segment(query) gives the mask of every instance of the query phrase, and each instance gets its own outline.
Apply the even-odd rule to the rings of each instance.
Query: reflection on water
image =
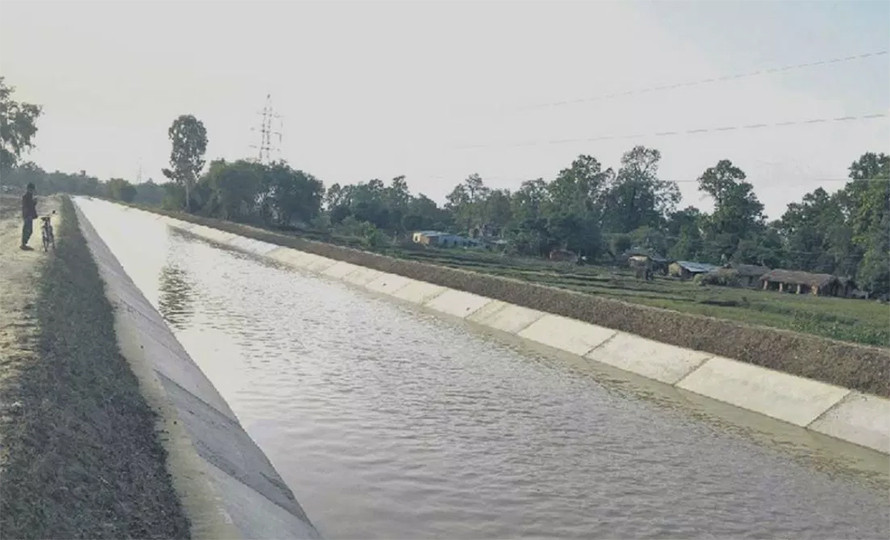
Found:
[[[878,538],[888,536],[887,474],[873,472],[871,478],[851,471],[863,464],[886,472],[886,459],[845,445],[834,447],[818,436],[583,362],[576,358],[541,355],[526,347],[485,336],[465,324],[443,321],[410,308],[214,247],[172,232],[159,224],[98,202],[84,209],[149,299],[161,305],[183,343],[278,469],[318,528],[327,538],[688,537],[779,537]],[[127,244],[123,224],[147,238],[138,251]]]
[[[189,315],[192,311],[192,285],[189,280],[189,274],[178,267],[168,264],[163,267],[158,278],[158,288],[159,294],[158,309],[170,326],[177,330],[184,330]]]

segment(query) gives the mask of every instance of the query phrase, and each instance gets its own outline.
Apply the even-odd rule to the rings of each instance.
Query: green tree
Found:
[[[184,189],[186,211],[191,211],[191,192],[205,163],[204,159],[207,143],[207,133],[203,123],[191,115],[180,115],[173,123],[167,132],[172,144],[170,159],[171,169],[163,169],[163,174]]]
[[[875,293],[882,294],[890,292],[890,207],[890,155],[867,152],[849,167],[851,181],[845,186],[843,195],[851,229],[851,242],[864,253],[857,274],[859,285]]]
[[[0,77],[0,173],[5,173],[15,166],[23,152],[33,147],[33,139],[37,131],[36,122],[41,113],[41,107],[37,105],[15,101],[12,97],[15,88],[6,85],[4,77]]]
[[[580,155],[569,167],[560,171],[556,178],[548,184],[549,201],[553,208],[553,213],[567,213],[598,221],[601,217],[603,199],[606,186],[613,175],[612,169],[602,170],[601,164],[594,158],[588,155]]]
[[[274,163],[264,171],[264,185],[267,192],[266,196],[274,216],[274,221],[280,226],[290,226],[295,219],[309,224],[320,212],[322,201],[325,192],[322,182],[310,174],[299,170],[294,170],[285,163]]]
[[[550,198],[547,183],[541,178],[534,180],[524,181],[516,192],[514,192],[511,198],[511,213],[514,223],[521,223],[526,221],[539,219],[548,209]]]
[[[663,255],[667,249],[667,240],[662,230],[657,228],[653,228],[648,226],[643,226],[633,231],[629,234],[634,246],[648,250],[648,251]]]
[[[793,268],[825,273],[839,273],[853,276],[861,254],[856,254],[852,244],[852,233],[846,220],[841,202],[842,198],[840,194],[830,195],[821,187],[811,193],[805,194],[800,203],[790,203],[781,220],[781,229],[787,249],[786,265]],[[852,261],[853,269],[848,265]]]
[[[622,156],[621,167],[607,188],[605,194],[605,206],[603,220],[605,230],[612,232],[630,232],[642,226],[660,227],[681,198],[676,183],[659,180],[657,176],[658,165],[661,158],[659,150],[637,146]]]
[[[134,200],[138,203],[153,206],[161,206],[165,194],[164,186],[156,183],[151,179],[138,185],[136,195]]]
[[[494,189],[489,192],[483,204],[482,218],[483,224],[489,228],[489,232],[493,234],[498,234],[509,224],[512,219],[511,194],[509,190],[503,189]]]
[[[135,198],[137,194],[137,188],[127,181],[119,178],[111,178],[106,183],[106,194],[109,198],[122,201],[128,203],[132,202]]]
[[[422,194],[411,198],[408,204],[407,212],[403,219],[403,229],[407,231],[432,230],[450,230],[453,226],[453,217],[450,212],[438,206],[435,202]]]
[[[456,186],[452,192],[447,196],[446,208],[452,212],[456,223],[464,232],[484,224],[485,203],[491,191],[484,183],[481,177],[477,174],[472,174],[462,183]]]
[[[754,193],[752,185],[745,181],[746,174],[728,160],[720,160],[716,166],[706,169],[699,179],[699,190],[708,194],[714,199],[715,207],[713,213],[703,219],[708,258],[723,261],[731,258],[740,262],[756,262],[750,260],[752,251],[750,246],[755,244],[754,237],[763,230],[763,206]],[[742,240],[748,240],[745,251],[737,251]]]
[[[211,162],[207,172],[201,179],[201,187],[206,187],[209,191],[209,198],[204,206],[204,212],[223,219],[244,222],[250,222],[257,221],[260,216],[258,201],[260,196],[264,190],[264,168],[262,164],[241,160],[231,163],[221,160],[216,160]]]
[[[390,185],[384,189],[383,200],[387,210],[387,230],[402,234],[406,230],[403,225],[403,220],[408,212],[408,207],[412,198],[404,176],[399,176],[392,179]]]

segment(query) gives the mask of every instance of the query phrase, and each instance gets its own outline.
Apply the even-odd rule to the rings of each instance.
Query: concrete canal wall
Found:
[[[411,303],[445,316],[460,318],[481,326],[616,368],[880,452],[890,455],[890,401],[885,397],[776,370],[704,351],[670,344],[545,311],[431,283],[320,255],[133,208],[132,212],[140,212],[204,239],[272,260],[284,265],[343,282],[399,301]],[[878,351],[878,359],[887,352]]]
[[[105,284],[106,296],[115,309],[115,329],[121,351],[139,380],[140,389],[149,404],[159,415],[159,426],[168,456],[168,466],[175,488],[190,521],[192,538],[320,538],[318,533],[289,489],[262,451],[243,429],[231,409],[176,339],[160,315],[146,299],[125,272],[75,201],[79,224]]]

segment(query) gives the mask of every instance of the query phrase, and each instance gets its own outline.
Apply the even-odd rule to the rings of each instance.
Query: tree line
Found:
[[[404,175],[385,182],[377,178],[349,185],[333,184],[326,189],[321,180],[284,162],[265,164],[247,160],[211,162],[204,171],[207,133],[202,123],[190,114],[177,117],[167,132],[171,142],[170,168],[162,171],[171,182],[134,185],[122,178],[102,182],[85,174],[46,173],[32,163],[15,163],[16,150],[4,140],[4,184],[36,183],[41,190],[99,195],[124,201],[155,205],[235,221],[285,229],[302,228],[361,238],[371,248],[405,240],[413,231],[433,229],[476,237],[494,237],[506,240],[507,250],[516,255],[541,257],[558,248],[575,252],[592,261],[613,261],[631,247],[646,249],[674,259],[713,263],[744,263],[854,277],[861,288],[879,294],[890,292],[890,155],[867,152],[849,166],[849,183],[832,194],[820,187],[789,206],[779,219],[768,221],[746,173],[727,158],[704,170],[698,178],[698,190],[712,198],[714,209],[706,213],[692,206],[678,208],[680,193],[677,183],[659,179],[660,151],[639,145],[624,153],[617,168],[606,167],[592,155],[580,155],[551,179],[528,180],[513,190],[490,188],[478,174],[472,174],[453,188],[442,207],[425,195],[412,193]]]

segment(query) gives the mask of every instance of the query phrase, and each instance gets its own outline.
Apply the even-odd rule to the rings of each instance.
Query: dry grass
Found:
[[[155,430],[155,417],[139,393],[138,382],[119,352],[114,330],[112,308],[105,296],[98,270],[79,230],[71,201],[65,200],[62,207],[63,221],[57,232],[57,248],[40,271],[36,303],[29,308],[38,323],[37,350],[28,364],[21,367],[12,384],[4,384],[0,397],[5,404],[17,404],[8,410],[9,422],[3,422],[3,443],[6,457],[0,491],[0,531],[5,538],[189,538],[189,525],[165,468],[166,455]]]

